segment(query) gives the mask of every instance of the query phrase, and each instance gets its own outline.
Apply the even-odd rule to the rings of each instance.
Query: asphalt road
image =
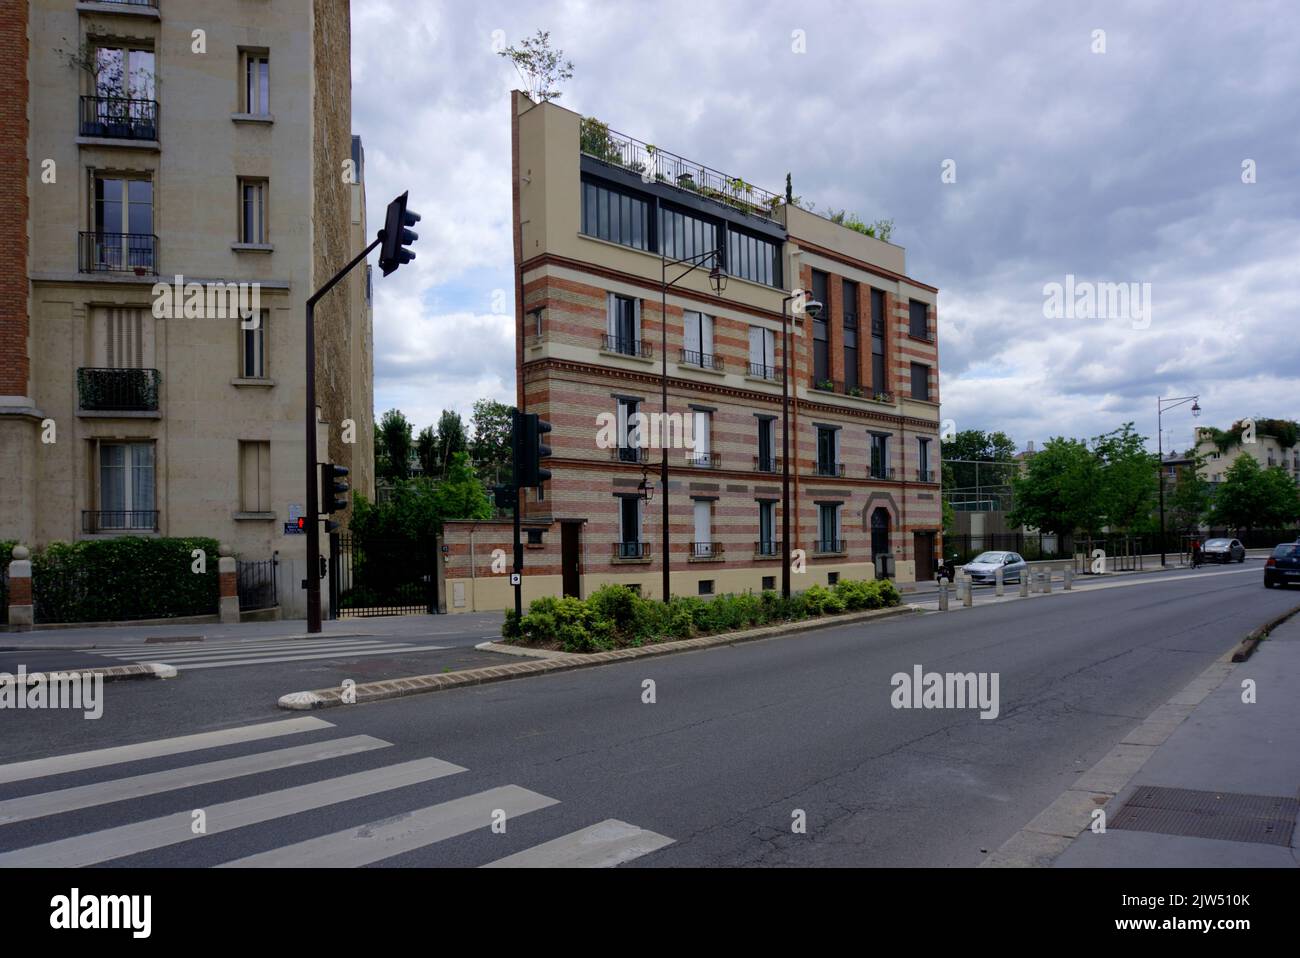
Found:
[[[1264,590],[1257,567],[1206,570],[1144,583],[821,630],[792,637],[304,715],[274,710],[274,695],[242,667],[194,671],[175,681],[110,684],[103,718],[89,722],[68,711],[0,711],[0,867],[55,861],[115,865],[211,865],[260,854],[253,864],[342,862],[381,865],[479,865],[527,850],[553,861],[590,847],[636,866],[723,865],[974,865],[1032,818],[1120,738],[1256,625],[1300,603],[1300,591]],[[926,671],[999,673],[999,716],[986,721],[970,710],[894,710],[890,677],[917,665]],[[16,766],[16,762],[304,717],[328,726],[235,743],[179,743],[158,754],[90,755],[66,765]],[[612,819],[596,839],[546,844]],[[195,810],[204,812],[210,833],[196,837],[190,825]],[[504,834],[486,827],[497,808],[506,811]],[[790,831],[797,809],[806,814],[806,835]],[[237,769],[210,764],[243,756],[251,766]],[[655,682],[655,704],[642,702],[646,679]],[[343,747],[303,757],[300,746]],[[150,773],[124,789],[113,782]]]

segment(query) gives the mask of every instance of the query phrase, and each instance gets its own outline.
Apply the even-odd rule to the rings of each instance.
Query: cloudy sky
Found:
[[[1156,396],[1201,395],[1202,423],[1224,427],[1242,416],[1300,417],[1300,10],[1294,3],[985,3],[679,2],[633,3],[353,0],[354,130],[365,139],[370,224],[380,224],[387,199],[407,188],[422,220],[415,264],[375,283],[375,410],[399,407],[420,426],[434,422],[443,407],[467,412],[476,397],[513,397],[509,91],[520,84],[512,66],[493,52],[494,35],[513,43],[541,27],[576,65],[559,104],[607,122],[614,128],[779,193],[790,170],[795,193],[818,205],[895,221],[894,241],[906,248],[908,274],[938,288],[943,414],[960,428],[1003,429],[1022,446],[1058,435],[1092,437],[1132,419],[1154,445]],[[1149,284],[1149,314],[1045,316],[1045,285]],[[1185,407],[1165,416],[1165,448],[1190,444],[1192,421]]]

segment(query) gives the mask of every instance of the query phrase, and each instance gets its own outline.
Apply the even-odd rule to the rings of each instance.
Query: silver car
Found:
[[[1019,582],[1021,576],[1027,569],[1027,562],[1018,554],[1013,552],[989,551],[981,554],[963,566],[963,570],[968,574],[973,582],[991,584],[995,582],[995,569],[1002,568],[1003,582]]]
[[[1226,563],[1235,561],[1245,563],[1246,551],[1242,543],[1238,539],[1214,538],[1205,542],[1202,552],[1205,562],[1215,562]]]

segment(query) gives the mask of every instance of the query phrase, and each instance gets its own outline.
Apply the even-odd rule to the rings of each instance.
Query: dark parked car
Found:
[[[1266,562],[1264,573],[1264,583],[1267,588],[1293,583],[1300,584],[1300,542],[1278,544]]]
[[[1207,541],[1202,549],[1204,562],[1217,562],[1225,564],[1232,561],[1245,562],[1246,549],[1238,539],[1216,538]]]

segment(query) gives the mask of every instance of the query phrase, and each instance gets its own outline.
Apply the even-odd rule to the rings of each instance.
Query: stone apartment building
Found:
[[[903,249],[816,216],[742,181],[617,133],[552,103],[536,104],[517,92],[512,115],[518,406],[552,423],[550,481],[540,499],[529,490],[526,505],[525,601],[543,594],[586,595],[606,582],[626,583],[649,597],[662,597],[662,562],[669,561],[672,594],[693,596],[781,587],[783,308],[790,312],[792,545],[806,554],[805,571],[792,576],[794,589],[875,575],[890,561],[899,580],[930,577],[941,531],[937,288],[907,276]],[[513,600],[507,576],[491,565],[493,549],[510,551],[508,530],[497,523],[451,523],[446,536],[447,606],[453,612],[507,607]],[[661,447],[667,437],[647,424],[661,413],[691,444],[669,448],[670,555],[662,555]],[[663,309],[663,258],[703,263],[668,290]],[[797,288],[826,306],[816,319],[783,302]],[[714,249],[722,250],[725,287],[711,274]],[[660,402],[665,360],[669,405]],[[669,282],[686,269],[669,266]]]
[[[1256,420],[1260,425],[1255,429],[1253,441],[1231,442],[1226,448],[1220,449],[1209,430],[1198,427],[1196,432],[1197,440],[1194,455],[1202,457],[1204,464],[1202,470],[1202,477],[1213,483],[1222,482],[1228,469],[1242,455],[1252,456],[1262,468],[1279,467],[1300,484],[1300,444],[1284,446],[1282,438],[1270,432],[1264,420]]]
[[[349,3],[345,0],[210,3],[199,0],[35,0],[4,3],[1,51],[0,217],[0,536],[32,545],[114,535],[213,536],[249,560],[280,556],[280,602],[286,614],[302,615],[303,536],[284,533],[294,507],[304,505],[305,298],[365,242],[363,154],[351,131]],[[353,469],[357,487],[373,495],[371,323],[368,273],[360,270],[316,309],[319,453]],[[240,284],[257,295],[257,318],[180,310],[170,317],[155,310],[161,285]],[[342,441],[347,419],[355,423],[355,443]]]

